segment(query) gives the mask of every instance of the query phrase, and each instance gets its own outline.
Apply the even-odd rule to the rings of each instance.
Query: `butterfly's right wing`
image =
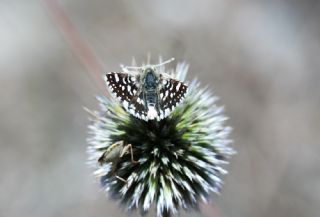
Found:
[[[106,82],[111,92],[121,103],[126,110],[134,116],[140,118],[145,119],[143,118],[147,116],[147,110],[145,107],[142,93],[140,93],[139,89],[136,84],[135,82],[135,78],[127,73],[121,72],[111,72],[106,75]]]
[[[161,79],[162,87],[160,90],[160,110],[162,117],[163,118],[167,117],[184,99],[186,95],[187,91],[188,88],[186,84],[182,82],[171,78]]]

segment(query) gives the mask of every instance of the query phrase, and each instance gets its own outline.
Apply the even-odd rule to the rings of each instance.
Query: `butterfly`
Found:
[[[158,73],[157,67],[172,61],[172,59],[157,65],[148,65],[141,67],[124,67],[127,69],[131,68],[134,69],[140,69],[140,71],[114,72],[108,73],[105,78],[107,85],[114,96],[120,101],[122,105],[129,113],[138,118],[147,121],[156,119],[158,121],[167,117],[183,100],[187,92],[187,84],[170,77],[167,73]]]

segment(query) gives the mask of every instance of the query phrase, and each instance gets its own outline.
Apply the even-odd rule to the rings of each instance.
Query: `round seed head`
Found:
[[[154,205],[158,217],[171,216],[177,213],[179,209],[198,209],[200,202],[207,202],[211,192],[219,193],[222,185],[221,176],[228,172],[223,168],[228,162],[228,158],[235,153],[230,145],[232,141],[228,138],[231,128],[224,125],[227,118],[223,114],[223,108],[216,105],[217,98],[206,88],[201,88],[199,82],[193,80],[188,86],[188,91],[184,100],[168,117],[161,120],[145,121],[131,115],[115,100],[107,97],[98,97],[100,108],[100,112],[93,112],[95,117],[89,127],[88,150],[89,162],[95,170],[94,174],[100,179],[102,185],[111,197],[119,201],[130,210],[136,209],[143,215]],[[139,163],[133,163],[130,150],[113,162],[98,163],[99,159],[110,146],[122,140],[125,144],[131,144],[133,159]],[[179,63],[175,70],[167,71],[173,78],[181,81],[185,79],[188,68],[187,63]],[[165,71],[164,65],[160,67],[160,73]]]

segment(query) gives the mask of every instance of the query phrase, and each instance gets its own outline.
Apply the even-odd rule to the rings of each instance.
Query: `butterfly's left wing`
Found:
[[[113,95],[118,99],[119,99],[124,108],[130,113],[136,117],[144,119],[147,115],[147,109],[145,108],[143,98],[141,93],[139,93],[139,89],[136,84],[135,82],[135,78],[127,73],[121,72],[111,72],[106,75],[106,82]]]
[[[180,104],[185,97],[185,96],[187,92],[187,84],[186,86],[183,82],[170,78],[164,78],[159,81],[162,83],[162,87],[160,90],[160,97],[159,95],[160,101],[160,107],[161,111],[160,111],[163,116],[163,117],[167,117],[174,109],[174,108]]]

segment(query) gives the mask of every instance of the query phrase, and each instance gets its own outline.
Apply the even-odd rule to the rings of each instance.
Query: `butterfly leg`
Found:
[[[126,66],[122,65],[119,66],[123,69],[124,72],[128,73],[128,75],[136,77],[139,75],[139,72],[135,71],[132,71],[128,70]]]

